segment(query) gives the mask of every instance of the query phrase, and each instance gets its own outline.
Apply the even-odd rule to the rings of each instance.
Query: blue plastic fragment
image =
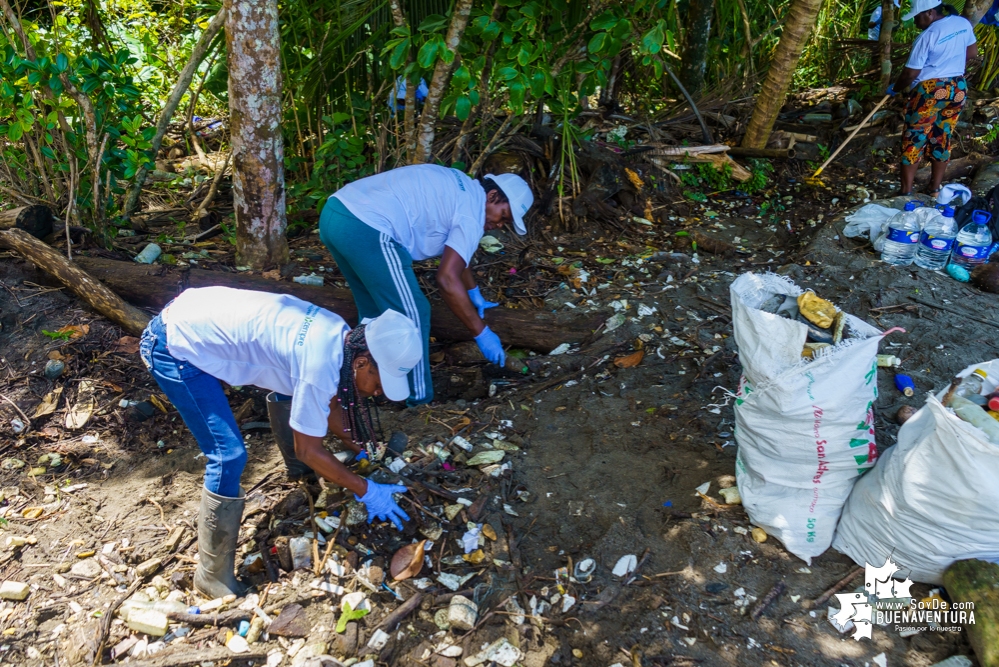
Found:
[[[246,620],[242,620],[239,624],[237,633],[242,637],[246,637],[250,627],[250,623]]]
[[[663,502],[663,507],[672,507],[672,501],[668,501],[670,500]]]
[[[961,282],[969,282],[970,278],[970,273],[963,267],[951,263],[947,265],[946,270],[951,277]]]

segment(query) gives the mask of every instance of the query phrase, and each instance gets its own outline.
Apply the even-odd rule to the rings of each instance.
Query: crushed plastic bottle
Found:
[[[980,396],[983,388],[985,379],[988,377],[987,372],[981,369],[976,369],[964,378],[955,390],[955,395],[967,398],[974,396]]]
[[[920,224],[919,217],[914,212],[921,204],[917,201],[911,201],[905,204],[904,211],[900,212],[891,218],[888,223],[888,229],[881,258],[885,262],[893,265],[904,266],[911,264],[915,256],[920,236]]]
[[[920,236],[914,263],[921,268],[929,270],[940,270],[946,266],[952,250],[958,231],[954,217],[955,213],[953,207],[947,206],[941,211],[930,210],[936,213],[925,220]]]
[[[973,214],[973,219],[961,229],[956,238],[956,242],[950,262],[969,271],[975,267],[986,262],[993,240],[987,223],[991,220],[991,215],[985,211],[975,210]]]

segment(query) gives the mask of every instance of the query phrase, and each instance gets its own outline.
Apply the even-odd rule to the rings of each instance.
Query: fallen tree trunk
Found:
[[[181,269],[159,265],[142,265],[100,258],[78,257],[77,263],[94,277],[100,280],[126,300],[141,307],[161,308],[186,288],[213,286],[221,286],[294,295],[340,315],[353,325],[357,322],[357,312],[351,292],[347,289],[301,285],[296,283],[267,279],[260,276],[199,269]],[[486,320],[490,327],[506,345],[525,348],[547,353],[564,342],[577,343],[586,340],[604,319],[599,315],[584,316],[562,322],[550,313],[541,311],[497,308],[487,312]],[[435,303],[432,308],[431,335],[442,341],[472,340],[472,334],[443,303]]]
[[[23,230],[37,238],[42,238],[52,233],[54,216],[52,210],[46,205],[31,205],[0,212],[0,230],[7,230],[15,228]]]
[[[108,288],[92,277],[75,263],[65,258],[55,249],[20,229],[11,229],[6,231],[0,231],[0,246],[13,250],[32,262],[41,269],[54,277],[97,311],[134,336],[140,335],[150,318],[147,314],[126,303]]]

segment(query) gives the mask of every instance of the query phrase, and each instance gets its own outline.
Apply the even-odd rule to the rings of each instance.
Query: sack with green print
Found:
[[[811,360],[802,357],[809,326],[760,309],[776,295],[798,296],[804,291],[783,275],[746,273],[736,279],[730,287],[734,333],[743,373],[735,404],[735,437],[738,444],[736,475],[741,498],[751,521],[782,542],[787,550],[808,563],[829,548],[843,507],[857,478],[874,465],[877,456],[873,424],[873,405],[877,395],[877,350],[884,333],[852,315],[845,314],[845,334],[842,343],[816,351]]]
[[[918,582],[940,585],[945,570],[957,560],[976,559],[999,563],[999,487],[999,449],[982,430],[960,418],[940,403],[950,383],[928,397],[924,406],[899,429],[896,444],[886,450],[873,470],[856,485],[846,505],[833,546],[859,563],[881,564],[889,556],[899,567],[900,573]],[[999,388],[999,359],[967,367],[958,376],[963,377],[978,369],[987,373],[982,393],[987,395]]]

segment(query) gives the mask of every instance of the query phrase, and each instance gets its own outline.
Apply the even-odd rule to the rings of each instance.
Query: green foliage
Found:
[[[753,194],[765,190],[769,184],[770,180],[770,176],[774,170],[773,166],[770,161],[762,159],[750,159],[748,162],[750,166],[751,178],[746,182],[740,185],[739,189],[748,194]]]
[[[42,332],[45,336],[53,340],[60,341],[67,341],[70,339],[71,333],[70,331],[50,331],[43,329]]]
[[[361,619],[369,613],[369,610],[365,609],[352,610],[350,603],[345,603],[342,613],[338,620],[335,630],[337,634],[342,634],[346,629],[348,622]]]

